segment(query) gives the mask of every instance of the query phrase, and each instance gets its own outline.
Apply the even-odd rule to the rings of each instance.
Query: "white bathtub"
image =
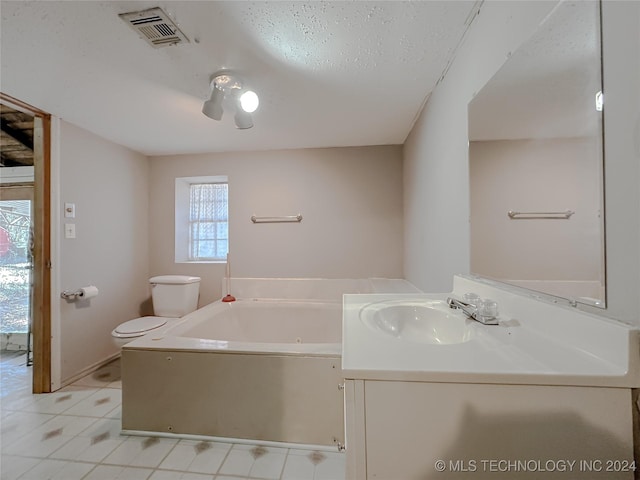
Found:
[[[342,304],[334,302],[322,302],[308,301],[249,299],[229,303],[215,302],[188,315],[166,332],[164,336],[169,336],[217,341],[225,345],[206,343],[206,348],[240,349],[254,351],[266,349],[271,352],[292,343],[296,351],[304,352],[307,344],[313,345],[313,351],[318,352],[318,349],[326,349],[328,353],[337,353],[333,346],[341,346],[342,328]],[[266,346],[254,344],[271,344]],[[289,347],[283,350],[289,352]]]
[[[131,342],[122,349],[123,398],[122,427],[126,433],[147,432],[232,438],[318,445],[344,445],[344,421],[341,360],[342,302],[328,301],[244,299],[230,303],[215,302],[188,315],[166,330]]]

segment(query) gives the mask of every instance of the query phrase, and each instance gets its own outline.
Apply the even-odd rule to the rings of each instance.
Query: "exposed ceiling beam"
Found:
[[[26,166],[30,166],[19,162],[16,159],[5,154],[5,152],[0,152],[0,167],[11,167]]]
[[[27,148],[33,152],[33,139],[27,135],[22,131],[16,129],[6,121],[3,118],[1,121],[1,130],[14,139],[19,142]]]

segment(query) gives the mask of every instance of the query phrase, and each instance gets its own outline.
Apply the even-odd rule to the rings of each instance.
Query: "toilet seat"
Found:
[[[112,335],[119,338],[130,338],[142,336],[165,325],[169,319],[165,317],[147,316],[130,320],[118,326],[112,331]]]

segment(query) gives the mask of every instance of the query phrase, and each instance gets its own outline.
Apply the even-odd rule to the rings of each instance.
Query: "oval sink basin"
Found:
[[[377,332],[404,341],[419,343],[439,345],[457,344],[469,341],[472,337],[474,331],[469,320],[460,312],[452,310],[444,301],[433,301],[425,302],[397,300],[377,303],[364,306],[360,313],[360,318],[368,327]]]

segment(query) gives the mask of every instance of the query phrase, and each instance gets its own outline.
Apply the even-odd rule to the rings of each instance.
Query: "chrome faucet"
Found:
[[[450,308],[462,310],[468,317],[481,323],[485,325],[497,325],[499,324],[497,316],[491,315],[484,315],[479,312],[477,307],[473,305],[459,300],[452,297],[447,298],[447,303],[450,307]]]

